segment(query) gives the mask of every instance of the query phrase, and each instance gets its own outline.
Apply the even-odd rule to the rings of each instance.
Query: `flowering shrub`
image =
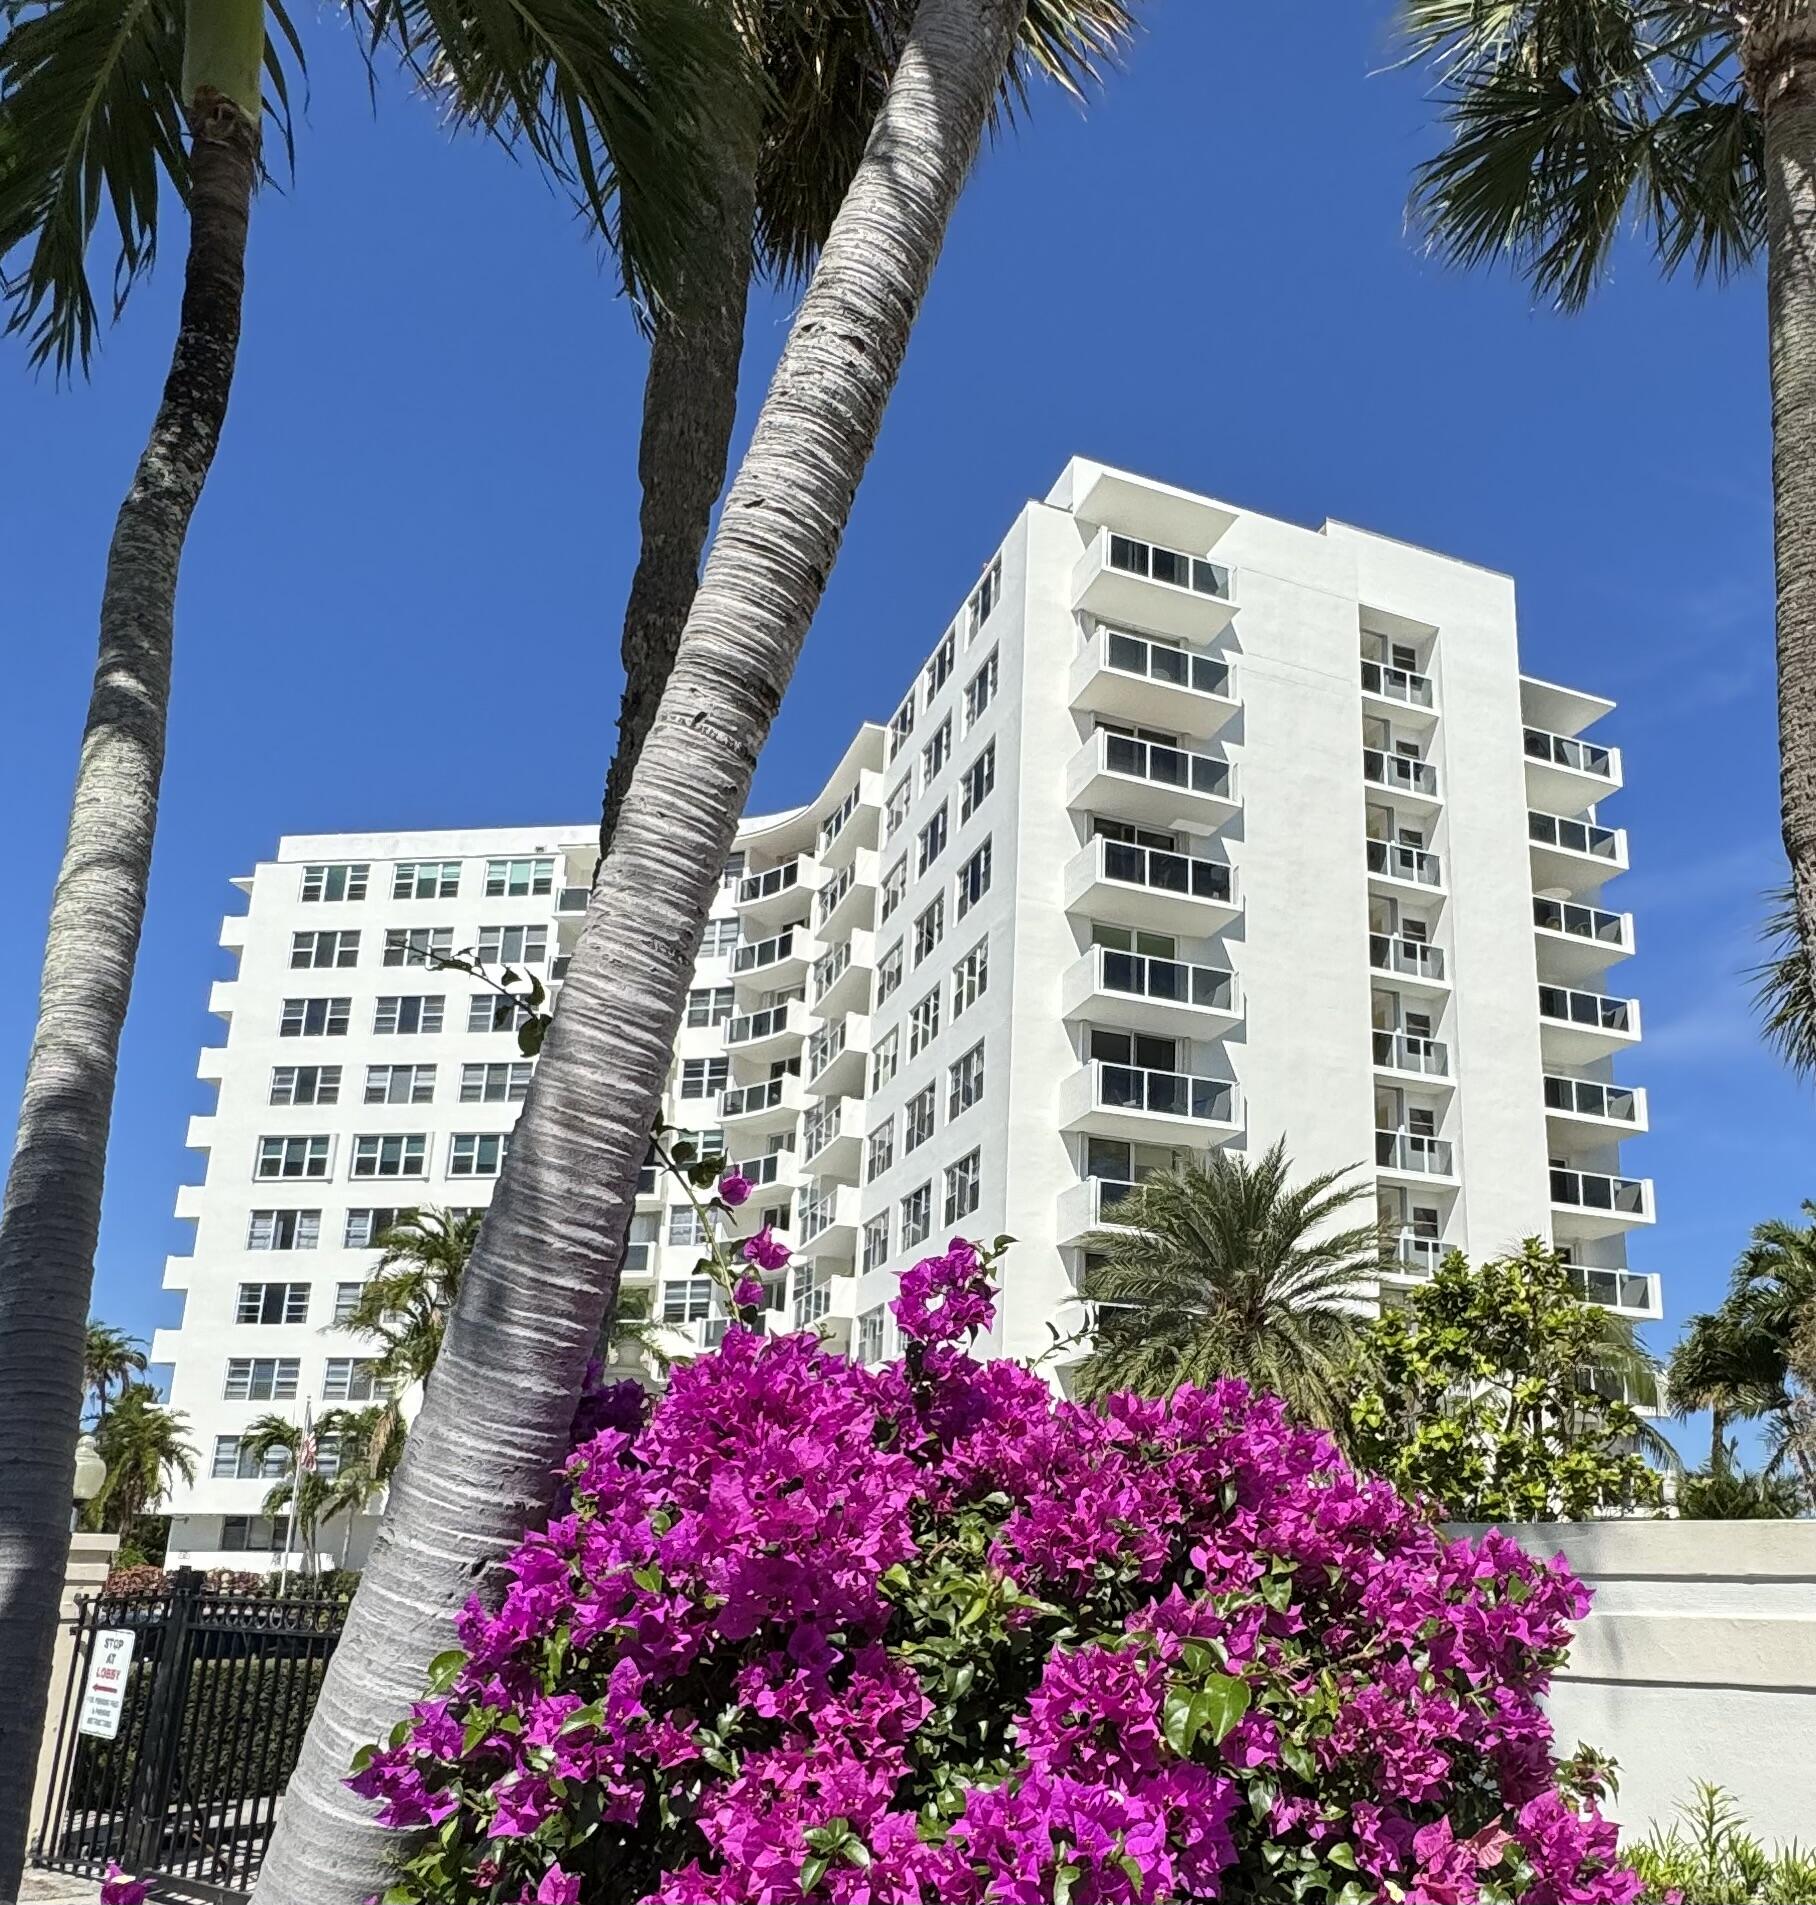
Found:
[[[1595,1806],[1595,1762],[1556,1764],[1538,1699],[1588,1598],[1560,1562],[1541,1566],[1499,1535],[1448,1543],[1387,1482],[1350,1473],[1331,1443],[1236,1383],[1085,1410],[1018,1364],[973,1361],[964,1345],[994,1317],[987,1259],[958,1241],[901,1279],[902,1363],[861,1368],[804,1335],[764,1337],[746,1308],[719,1352],[679,1369],[658,1402],[627,1385],[587,1396],[556,1517],[520,1545],[499,1607],[470,1606],[425,1698],[383,1749],[362,1752],[351,1783],[391,1826],[418,1830],[386,1903],[491,1901],[501,1905],[786,1905],[809,1898],[847,1905],[1129,1905],[1224,1898],[1427,1905],[1623,1905],[1639,1892]]]

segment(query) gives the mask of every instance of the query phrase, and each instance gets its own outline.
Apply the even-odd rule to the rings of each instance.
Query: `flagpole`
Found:
[[[286,1591],[291,1550],[295,1544],[300,1494],[305,1467],[314,1468],[311,1401],[305,1397],[302,1430],[294,1455],[291,1492],[284,1550],[280,1568],[280,1596]]]

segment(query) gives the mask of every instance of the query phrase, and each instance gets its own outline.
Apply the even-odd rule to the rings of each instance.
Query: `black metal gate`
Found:
[[[41,1866],[98,1877],[111,1859],[135,1874],[161,1873],[232,1890],[245,1890],[255,1877],[329,1659],[344,1624],[346,1600],[307,1592],[282,1596],[210,1591],[200,1573],[183,1570],[163,1592],[89,1597],[78,1602],[75,1660],[63,1697],[56,1766],[33,1854]],[[131,1659],[121,1674],[103,1673],[100,1692],[91,1692],[91,1669],[117,1660],[127,1647],[120,1635],[131,1635]]]

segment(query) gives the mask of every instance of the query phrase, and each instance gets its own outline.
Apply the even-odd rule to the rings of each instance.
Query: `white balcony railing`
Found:
[[[781,1107],[786,1097],[786,1089],[792,1081],[791,1076],[781,1076],[742,1087],[734,1087],[725,1091],[721,1099],[720,1116],[724,1120],[753,1115]]]
[[[1534,927],[1595,941],[1617,948],[1624,947],[1626,942],[1625,915],[1590,906],[1547,898],[1535,898],[1533,904]]]
[[[816,899],[816,922],[822,925],[829,919],[854,885],[856,876],[855,861],[845,865],[831,883],[822,888]]]
[[[1449,1177],[1452,1173],[1452,1147],[1450,1141],[1411,1132],[1377,1129],[1376,1134],[1376,1161],[1378,1167],[1404,1172]]]
[[[1640,1097],[1635,1090],[1601,1082],[1548,1074],[1543,1077],[1543,1096],[1546,1109],[1557,1113],[1638,1124]]]
[[[807,1075],[810,1080],[816,1078],[846,1050],[848,1031],[846,1020],[841,1019],[814,1032],[807,1045]]]
[[[816,960],[812,968],[812,984],[813,998],[817,1002],[834,986],[851,964],[853,955],[852,941],[846,940]]]
[[[1654,1275],[1620,1269],[1570,1264],[1565,1267],[1570,1281],[1584,1300],[1609,1308],[1650,1313],[1658,1309]]]
[[[801,1153],[804,1160],[811,1161],[830,1142],[839,1135],[844,1106],[850,1101],[843,1096],[825,1101],[815,1106],[804,1119],[802,1128]]]
[[[1393,1070],[1432,1076],[1448,1076],[1448,1053],[1446,1044],[1433,1038],[1399,1032],[1378,1030],[1373,1033],[1373,1057],[1375,1065]]]
[[[1219,600],[1230,600],[1230,570],[1209,560],[1107,531],[1107,566],[1112,570],[1148,579]]]
[[[861,801],[861,784],[853,786],[839,807],[821,825],[818,842],[822,854],[829,847],[857,811]]]
[[[1614,756],[1611,749],[1527,726],[1523,731],[1524,751],[1528,758],[1612,780]]]
[[[1369,935],[1370,968],[1439,983],[1444,981],[1445,963],[1442,949],[1425,941],[1373,933]]]
[[[767,940],[737,947],[733,960],[733,972],[739,974],[760,970],[788,959],[793,953],[797,928],[791,927]]]
[[[1438,772],[1435,764],[1412,757],[1365,747],[1363,758],[1365,779],[1376,785],[1429,799],[1438,799]]]
[[[797,1270],[793,1310],[794,1325],[797,1330],[806,1329],[828,1316],[831,1306],[831,1292],[829,1283],[812,1269],[805,1267]]]
[[[1644,1180],[1631,1180],[1608,1174],[1578,1171],[1554,1166],[1550,1171],[1551,1200],[1555,1206],[1643,1218],[1649,1215],[1650,1201],[1648,1183]]]
[[[1624,1034],[1635,1030],[1635,1002],[1627,999],[1542,984],[1538,989],[1539,1011],[1542,1018],[1586,1026],[1605,1031]]]
[[[1431,708],[1435,707],[1435,691],[1431,679],[1423,674],[1363,659],[1361,663],[1361,682],[1365,692],[1414,707]]]
[[[789,1032],[789,1006],[785,1003],[753,1013],[735,1016],[726,1023],[725,1044],[732,1048],[766,1040]]]
[[[1235,991],[1233,974],[1226,969],[1134,954],[1101,946],[1094,948],[1097,988],[1105,992],[1226,1012],[1234,1010]]]
[[[1228,698],[1232,679],[1227,664],[1178,648],[1114,630],[1104,630],[1104,667],[1114,672],[1160,682],[1204,694]]]
[[[1442,1240],[1426,1233],[1403,1228],[1391,1241],[1391,1257],[1409,1273],[1428,1278],[1434,1274],[1442,1260],[1445,1250]]]
[[[798,856],[778,866],[742,879],[738,888],[737,901],[741,905],[772,897],[797,886],[801,875],[801,864]]]
[[[1232,870],[1226,863],[1099,837],[1101,875],[1107,880],[1229,904],[1233,891]]]
[[[1438,854],[1425,849],[1371,837],[1366,843],[1367,865],[1370,872],[1390,878],[1435,887],[1441,884],[1441,866]]]
[[[1535,843],[1589,856],[1617,866],[1623,860],[1619,830],[1601,826],[1595,823],[1529,810],[1528,817],[1529,840]]]
[[[792,1153],[784,1150],[737,1162],[732,1168],[757,1188],[771,1187],[778,1182],[784,1159],[792,1163]]]
[[[1228,762],[1215,757],[1100,729],[1095,737],[1095,759],[1100,770],[1157,785],[1226,800],[1233,798],[1233,769]]]
[[[1123,1110],[1224,1124],[1235,1122],[1235,1087],[1232,1081],[1092,1060],[1093,1103],[1105,1110]]]

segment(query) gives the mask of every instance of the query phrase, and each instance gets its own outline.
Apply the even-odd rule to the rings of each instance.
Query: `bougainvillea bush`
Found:
[[[1190,1900],[1616,1905],[1639,1892],[1596,1809],[1594,1763],[1556,1764],[1538,1700],[1587,1596],[1561,1564],[1539,1565],[1498,1535],[1449,1543],[1387,1483],[1351,1473],[1330,1443],[1236,1383],[1083,1409],[1021,1365],[973,1360],[964,1346],[993,1320],[988,1260],[958,1241],[901,1280],[902,1362],[866,1369],[801,1336],[732,1328],[721,1351],[680,1369],[655,1405],[629,1385],[587,1398],[558,1516],[520,1546],[501,1605],[467,1609],[460,1652],[437,1663],[435,1692],[351,1780],[390,1824],[418,1832],[387,1901],[773,1905],[812,1898],[854,1905],[1127,1905]]]

